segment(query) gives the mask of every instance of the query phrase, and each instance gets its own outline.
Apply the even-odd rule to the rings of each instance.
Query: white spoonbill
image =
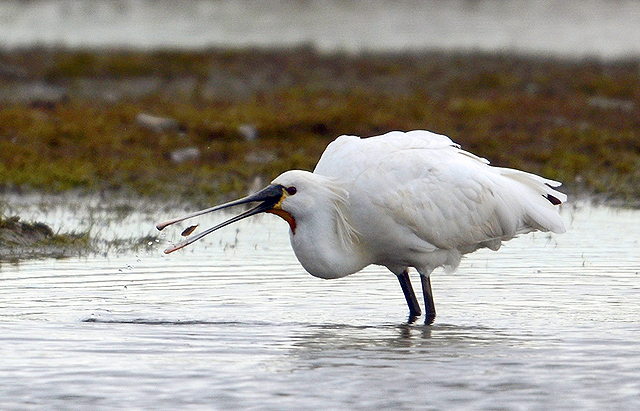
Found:
[[[484,247],[497,251],[503,242],[518,235],[538,230],[564,233],[565,227],[556,207],[566,200],[566,195],[555,190],[561,183],[518,170],[490,166],[487,161],[461,149],[447,137],[426,131],[418,130],[407,132],[396,131],[375,137],[340,136],[326,148],[313,172],[294,170],[283,173],[261,191],[240,199],[159,224],[157,229],[203,214],[247,203],[259,203],[254,208],[166,249],[165,253],[173,252],[220,228],[249,216],[264,212],[276,214],[289,223],[291,245],[302,266],[313,276],[328,279],[344,277],[372,264],[384,266],[397,276],[409,307],[411,323],[422,314],[409,278],[408,269],[413,266],[420,275],[425,305],[425,324],[432,324],[436,315],[430,280],[431,273],[437,266],[453,272],[463,255]],[[184,231],[185,236],[192,231],[193,226]]]

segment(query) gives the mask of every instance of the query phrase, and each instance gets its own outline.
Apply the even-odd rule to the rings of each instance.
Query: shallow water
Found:
[[[605,58],[617,58],[640,55],[640,3],[636,0],[535,0],[460,0],[438,1],[389,0],[379,1],[276,0],[264,1],[230,0],[191,0],[178,2],[167,0],[94,0],[89,2],[80,0],[5,0],[0,3],[0,48],[29,47],[36,45],[93,48],[125,47],[142,48],[265,47],[280,47],[311,45],[323,51],[396,51],[434,49],[488,50],[576,57],[593,56]]]
[[[564,235],[530,234],[507,243],[499,252],[481,251],[467,257],[454,275],[436,271],[432,278],[438,316],[434,326],[405,325],[408,311],[396,279],[382,268],[373,267],[344,279],[325,281],[308,276],[298,264],[289,245],[286,224],[274,216],[260,217],[226,228],[183,250],[167,256],[160,253],[170,240],[178,240],[180,229],[168,228],[151,251],[112,253],[102,256],[24,262],[0,265],[0,410],[59,409],[80,410],[249,409],[395,409],[399,410],[516,409],[631,410],[640,407],[640,318],[638,308],[640,289],[640,211],[568,206],[562,212],[569,231]],[[114,222],[100,233],[114,231],[121,236],[147,235],[155,222],[185,211],[151,214],[139,210],[128,216],[127,225]],[[51,207],[46,215],[63,221],[83,213]],[[203,228],[223,217],[217,215],[199,220]]]

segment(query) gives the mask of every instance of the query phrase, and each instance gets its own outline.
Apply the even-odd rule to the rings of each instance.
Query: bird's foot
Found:
[[[420,317],[421,313],[410,313],[407,322],[407,324],[410,325],[416,322],[416,320]]]
[[[425,325],[432,325],[435,320],[436,316],[435,313],[427,313],[425,317]]]

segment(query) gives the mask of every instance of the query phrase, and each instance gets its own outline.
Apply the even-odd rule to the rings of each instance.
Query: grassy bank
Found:
[[[6,218],[0,216],[0,261],[17,261],[24,258],[41,258],[48,257],[59,258],[71,255],[80,255],[91,250],[88,233],[56,233],[46,224],[38,222],[34,223],[24,222],[17,216]]]
[[[431,53],[404,55],[319,55],[312,50],[266,51],[249,50],[193,52],[89,52],[35,49],[0,53],[0,184],[5,188],[56,191],[80,188],[87,191],[116,190],[143,195],[182,198],[202,205],[244,193],[259,178],[263,183],[290,168],[312,169],[326,145],[339,134],[373,135],[392,130],[427,129],[447,135],[467,149],[490,160],[496,165],[519,168],[561,181],[570,193],[587,193],[635,204],[640,198],[640,63],[636,61],[609,62],[538,59],[508,55]]]
[[[163,203],[159,201],[147,202],[145,198],[123,197],[114,192],[112,196],[107,194],[89,194],[73,191],[51,195],[43,193],[17,194],[3,195],[0,200],[0,268],[3,262],[18,263],[24,259],[111,256],[157,251],[160,240],[154,227],[157,215],[176,208],[176,204]]]

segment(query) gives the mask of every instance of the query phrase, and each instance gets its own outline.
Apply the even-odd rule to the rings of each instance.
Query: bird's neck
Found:
[[[298,259],[306,270],[312,275],[322,278],[339,278],[357,272],[369,264],[366,253],[359,241],[358,235],[349,222],[349,216],[345,214],[345,208],[333,203],[331,207],[318,206],[316,212],[307,214],[302,221],[297,221],[296,233],[290,232],[292,246]]]

